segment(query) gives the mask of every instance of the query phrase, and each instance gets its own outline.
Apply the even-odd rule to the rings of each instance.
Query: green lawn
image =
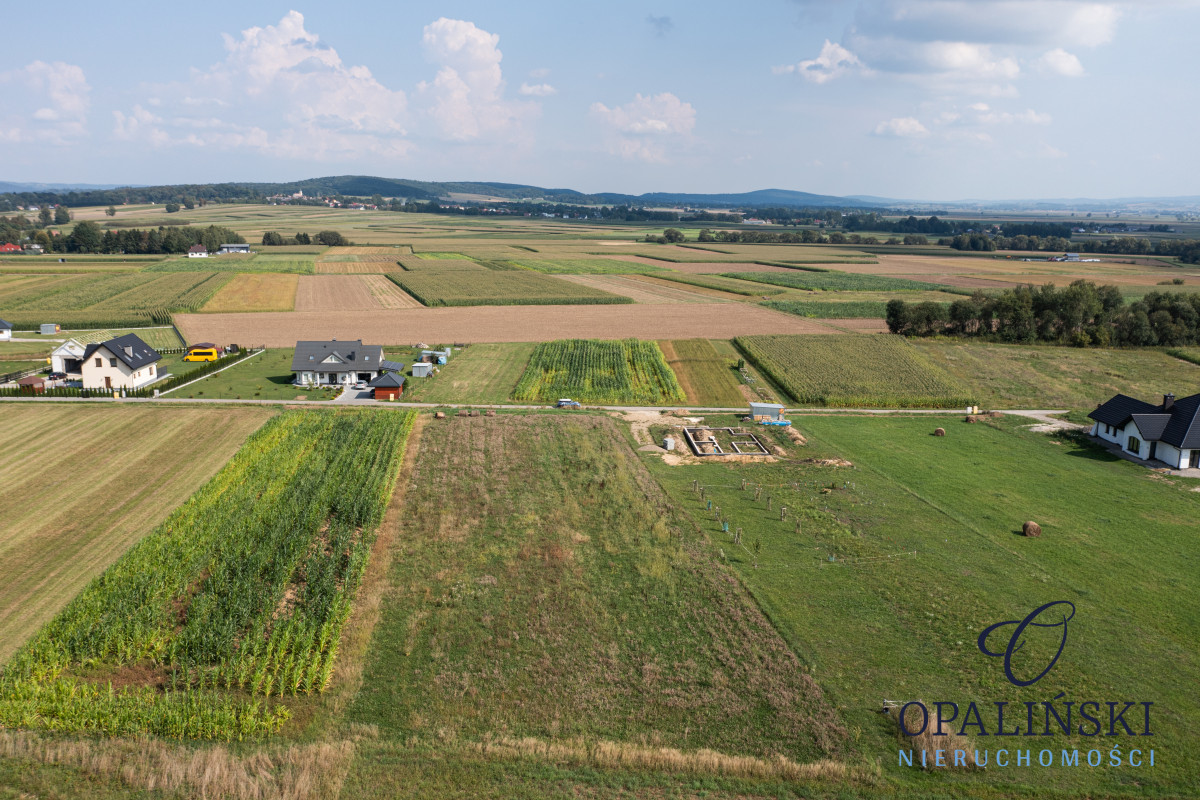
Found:
[[[659,341],[668,364],[675,373],[691,404],[715,407],[735,407],[747,404],[747,398],[742,394],[736,366],[738,358],[731,355],[720,356],[711,341],[704,339]]]
[[[301,399],[326,400],[334,396],[332,392],[324,390],[303,390],[291,385],[293,374],[290,369],[293,353],[292,349],[274,349],[248,358],[223,371],[213,374],[194,384],[176,389],[168,396],[175,398],[211,398],[289,400]]]
[[[446,365],[438,368],[438,372],[430,378],[413,378],[408,370],[403,401],[422,402],[456,404],[508,403],[517,382],[523,373],[535,346],[535,343],[478,343],[454,352]],[[387,353],[390,359],[396,360],[389,349]]]
[[[668,492],[718,544],[762,606],[837,705],[861,758],[880,761],[885,778],[897,788],[887,796],[956,797],[1044,796],[1193,796],[1200,756],[1192,746],[1200,715],[1191,695],[1200,678],[1200,587],[1196,585],[1195,481],[1174,483],[1073,441],[1028,433],[1017,420],[967,426],[960,417],[800,415],[793,420],[810,442],[801,449],[771,431],[795,459],[846,457],[856,468],[821,467],[801,462],[667,466],[654,456],[643,457]],[[1153,701],[1156,768],[1016,768],[933,776],[897,766],[895,729],[876,711],[884,699],[994,703],[1050,700],[1059,692],[1073,701]],[[1024,691],[1006,683],[1000,662],[981,655],[974,641],[985,626],[1023,616],[1041,603],[1068,599],[1078,608],[1067,649],[1047,678]],[[1151,747],[1127,736],[1096,739],[1058,735],[1035,739],[974,739],[976,747],[1067,748]],[[1028,636],[1029,645],[1013,659],[1018,671],[1053,653],[1054,643]],[[743,547],[734,544],[705,509],[709,500],[728,517],[731,532],[742,528]],[[1041,523],[1043,536],[1032,540],[1018,534],[1025,519]],[[692,492],[693,480],[706,489],[704,501]],[[946,427],[946,437],[931,436],[936,426]],[[780,506],[789,507],[788,520],[780,521]]]

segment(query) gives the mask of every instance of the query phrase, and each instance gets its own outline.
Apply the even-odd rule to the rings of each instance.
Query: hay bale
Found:
[[[460,409],[456,414],[456,416],[461,417],[466,417],[470,416],[470,412],[465,409]]]
[[[944,428],[939,427],[935,429],[933,435],[937,437],[945,437],[946,433]]]
[[[975,415],[969,415],[965,417],[965,422],[970,424],[977,423],[981,420]]]
[[[437,419],[444,419],[446,415],[444,411],[438,411],[434,413],[434,418]]]
[[[1022,527],[1022,532],[1025,537],[1040,537],[1042,530],[1040,525],[1032,521],[1026,521]]]
[[[485,412],[485,416],[490,417],[495,417],[497,412],[493,409],[489,409]]]

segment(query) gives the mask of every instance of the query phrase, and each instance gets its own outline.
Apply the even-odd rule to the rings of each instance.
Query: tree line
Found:
[[[1127,305],[1117,287],[1079,279],[1060,289],[1049,283],[1039,288],[1022,286],[986,296],[982,291],[947,305],[934,302],[909,303],[896,298],[887,304],[887,326],[892,333],[909,336],[953,336],[1011,343],[1043,342],[1079,346],[1176,346],[1200,343],[1200,293],[1151,292],[1139,300]]]
[[[172,254],[185,253],[194,245],[201,244],[210,252],[218,250],[223,243],[245,243],[245,239],[239,234],[227,228],[216,226],[201,228],[171,226],[148,229],[103,230],[96,222],[83,221],[76,224],[70,235],[46,237],[52,247],[43,246],[47,252],[64,252],[118,254]]]
[[[298,232],[292,237],[286,237],[275,231],[264,232],[261,242],[264,246],[305,245],[315,244],[326,246],[349,246],[353,243],[339,232],[332,230],[325,230],[311,236],[304,232]]]

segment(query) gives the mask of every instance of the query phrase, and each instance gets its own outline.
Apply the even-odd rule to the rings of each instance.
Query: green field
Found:
[[[552,402],[561,398],[570,398],[580,402],[660,405],[684,402],[686,397],[657,343],[633,339],[620,340],[559,340],[537,344],[513,395],[516,400],[524,402]]]
[[[653,274],[655,278],[684,284],[713,289],[749,297],[768,296],[781,294],[785,291],[779,288],[771,287],[760,284],[713,275],[695,275],[682,273],[665,272]]]
[[[186,257],[176,257],[149,267],[144,271],[150,273],[201,272],[248,273],[264,272],[304,274],[314,274],[316,255],[308,255],[297,253],[260,253],[250,256],[234,255],[212,256],[201,259],[190,259]]]
[[[431,378],[406,377],[403,401],[454,404],[480,404],[509,402],[518,381],[524,372],[535,347],[534,343],[512,343],[502,344],[476,343],[455,352],[446,365],[438,368],[438,372]],[[395,358],[389,349],[388,358]]]
[[[544,275],[514,271],[490,271],[482,272],[456,269],[395,272],[388,273],[387,277],[426,306],[524,305],[595,304],[623,304],[633,302],[628,298]]]
[[[63,328],[130,327],[169,323],[169,311],[196,311],[233,276],[208,271],[196,271],[186,273],[163,275],[146,272],[76,275],[34,276],[0,276],[0,303],[5,309],[5,319],[19,329],[36,329],[42,322],[58,322]]]
[[[906,340],[895,336],[846,334],[842,335],[786,335],[738,337],[735,342],[751,361],[789,394],[792,401],[801,405],[814,406],[887,408],[936,408],[965,407],[973,399],[968,386],[937,365]]]
[[[1048,346],[1023,346],[928,340],[912,340],[912,347],[930,362],[970,388],[970,394],[975,404],[991,408],[1071,409],[1089,410],[1118,392],[1155,402],[1165,393],[1173,391],[1179,398],[1200,391],[1200,366],[1170,356],[1158,349],[1090,349]]]
[[[799,316],[824,319],[849,319],[882,318],[886,316],[886,301],[866,300],[851,300],[846,302],[794,300],[772,300],[761,303],[765,307]]]
[[[559,259],[552,260],[517,258],[510,261],[521,268],[551,274],[657,274],[664,271],[664,268],[641,263],[616,260],[579,258]]]
[[[688,402],[695,405],[714,407],[737,407],[745,404],[747,400],[739,388],[735,359],[719,355],[712,342],[706,339],[689,339],[658,342],[669,367],[673,370],[686,396]]]
[[[668,466],[646,455],[652,472],[699,527],[713,538],[812,674],[832,698],[862,760],[879,760],[886,783],[862,796],[913,797],[1193,797],[1200,757],[1192,746],[1200,715],[1190,695],[1200,673],[1194,642],[1200,634],[1194,544],[1195,481],[1168,481],[1084,443],[1026,432],[1022,421],[969,425],[961,417],[802,415],[792,418],[809,443],[803,448],[778,439],[795,459],[849,459],[856,468],[825,467],[799,461],[755,465],[715,464]],[[995,731],[994,701],[1038,702],[1037,730],[1041,732],[1041,702],[1063,692],[1062,699],[1154,701],[1154,740],[1055,735],[1031,739],[970,737],[975,748],[1032,748],[1035,766],[928,774],[897,766],[896,726],[876,712],[884,699],[971,702],[991,708],[990,730]],[[1005,680],[1001,664],[979,653],[975,641],[984,626],[1022,616],[1043,602],[1072,600],[1078,610],[1065,652],[1047,678],[1027,689],[1017,689]],[[1161,760],[1154,769],[1036,767],[1037,751],[1079,748],[1082,757],[1092,747],[1148,747],[1151,740]],[[1014,663],[1019,673],[1053,652],[1057,643],[1033,638]],[[720,506],[732,533],[723,534],[705,504]],[[1018,535],[1026,519],[1042,524],[1041,539]],[[945,426],[946,437],[931,436],[934,426]],[[702,500],[693,490],[693,480],[706,489]],[[742,547],[732,542],[737,528],[742,530]]]
[[[816,271],[797,270],[788,273],[767,272],[724,273],[724,277],[796,289],[815,291],[945,291],[947,287],[939,284],[870,274],[829,271]]]
[[[736,581],[712,558],[709,542],[678,517],[611,421],[601,417],[505,416],[433,421],[426,427],[397,541],[387,594],[359,693],[347,713],[347,724],[376,732],[360,744],[342,795],[364,798],[396,797],[396,769],[406,776],[401,793],[414,797],[509,797],[608,796],[619,787],[660,786],[700,785],[715,791],[753,767],[750,760],[721,769],[722,757],[755,756],[768,780],[790,763],[839,758],[850,738],[815,685]],[[686,771],[691,758],[693,776],[657,781],[651,770]],[[500,785],[504,775],[529,775],[529,785]],[[841,774],[840,764],[823,767],[831,777]]]
[[[287,412],[269,421],[211,481],[81,593],[12,658],[0,676],[0,724],[62,731],[229,740],[254,739],[277,732],[291,715],[281,698],[324,691],[331,679],[342,628],[349,616],[377,527],[389,500],[413,414],[402,411],[348,410]],[[121,674],[132,667],[140,674],[132,682]],[[105,681],[115,678],[122,687],[118,691]]]

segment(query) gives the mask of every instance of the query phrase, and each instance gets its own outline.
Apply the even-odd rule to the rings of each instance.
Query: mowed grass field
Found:
[[[804,406],[888,408],[936,408],[963,407],[971,403],[972,396],[967,385],[934,363],[905,339],[895,336],[855,334],[822,336],[746,336],[736,338],[735,343],[757,367],[788,393],[792,401]]]
[[[454,352],[446,365],[437,368],[438,372],[430,378],[414,378],[408,375],[402,401],[459,404],[509,403],[518,381],[524,372],[535,347],[534,343],[478,343]],[[392,352],[386,351],[390,359]]]
[[[704,339],[685,339],[681,340],[664,340],[658,342],[667,363],[674,372],[690,404],[714,407],[735,407],[743,405],[748,401],[747,395],[742,392],[736,369],[736,360],[719,354],[711,341]]]
[[[711,543],[684,521],[638,461],[616,424],[603,416],[505,416],[434,420],[426,426],[394,544],[390,581],[358,694],[345,716],[348,729],[374,732],[358,744],[342,797],[615,797],[677,795],[676,789],[697,784],[718,792],[758,768],[774,791],[790,765],[811,765],[810,789],[825,777],[841,786],[846,774],[839,762],[852,737],[791,651],[733,577],[711,555]]]
[[[5,403],[0,433],[0,528],[0,664],[84,587],[216,472],[250,434],[274,413],[271,409],[248,408],[91,407],[73,404],[37,406]]]
[[[863,760],[879,760],[885,784],[861,796],[914,797],[1194,797],[1200,756],[1193,746],[1200,713],[1190,694],[1200,677],[1200,590],[1195,583],[1195,481],[1169,480],[1075,440],[1029,433],[1020,419],[968,426],[961,417],[814,415],[792,417],[809,444],[801,448],[779,439],[794,461],[749,465],[711,463],[671,467],[648,455],[643,458],[671,496],[716,543],[837,707],[841,723],[855,732],[853,750]],[[995,701],[1036,702],[1035,729],[1042,733],[1042,704],[1062,692],[1059,702],[1074,700],[1076,729],[1080,701],[1097,700],[1108,724],[1104,701],[1154,702],[1153,737],[1062,735],[999,739],[969,734],[971,747],[993,752],[987,770],[931,774],[898,765],[896,727],[876,711],[884,699],[977,702],[990,732],[996,729]],[[987,658],[975,647],[980,631],[996,622],[1020,618],[1045,602],[1072,601],[1077,609],[1063,654],[1047,677],[1025,690],[1008,684],[999,659]],[[1155,768],[1096,768],[1059,766],[1058,751],[1079,748],[1081,766],[1088,748],[1155,748]],[[1059,643],[1026,634],[1027,645],[1013,657],[1017,675],[1037,674]],[[1033,766],[995,767],[996,749],[1033,749]],[[743,535],[744,548],[734,544],[705,506],[710,500]],[[1040,539],[1018,535],[1025,519],[1042,524]],[[855,467],[818,467],[805,459],[848,459]],[[1045,747],[1055,752],[1055,767],[1039,768],[1036,754]],[[946,437],[931,436],[935,426],[945,426]],[[704,500],[693,491],[693,480],[705,489]],[[788,519],[781,522],[779,506],[789,507]]]
[[[299,275],[274,273],[239,273],[209,300],[200,311],[208,312],[291,311],[295,307]]]

